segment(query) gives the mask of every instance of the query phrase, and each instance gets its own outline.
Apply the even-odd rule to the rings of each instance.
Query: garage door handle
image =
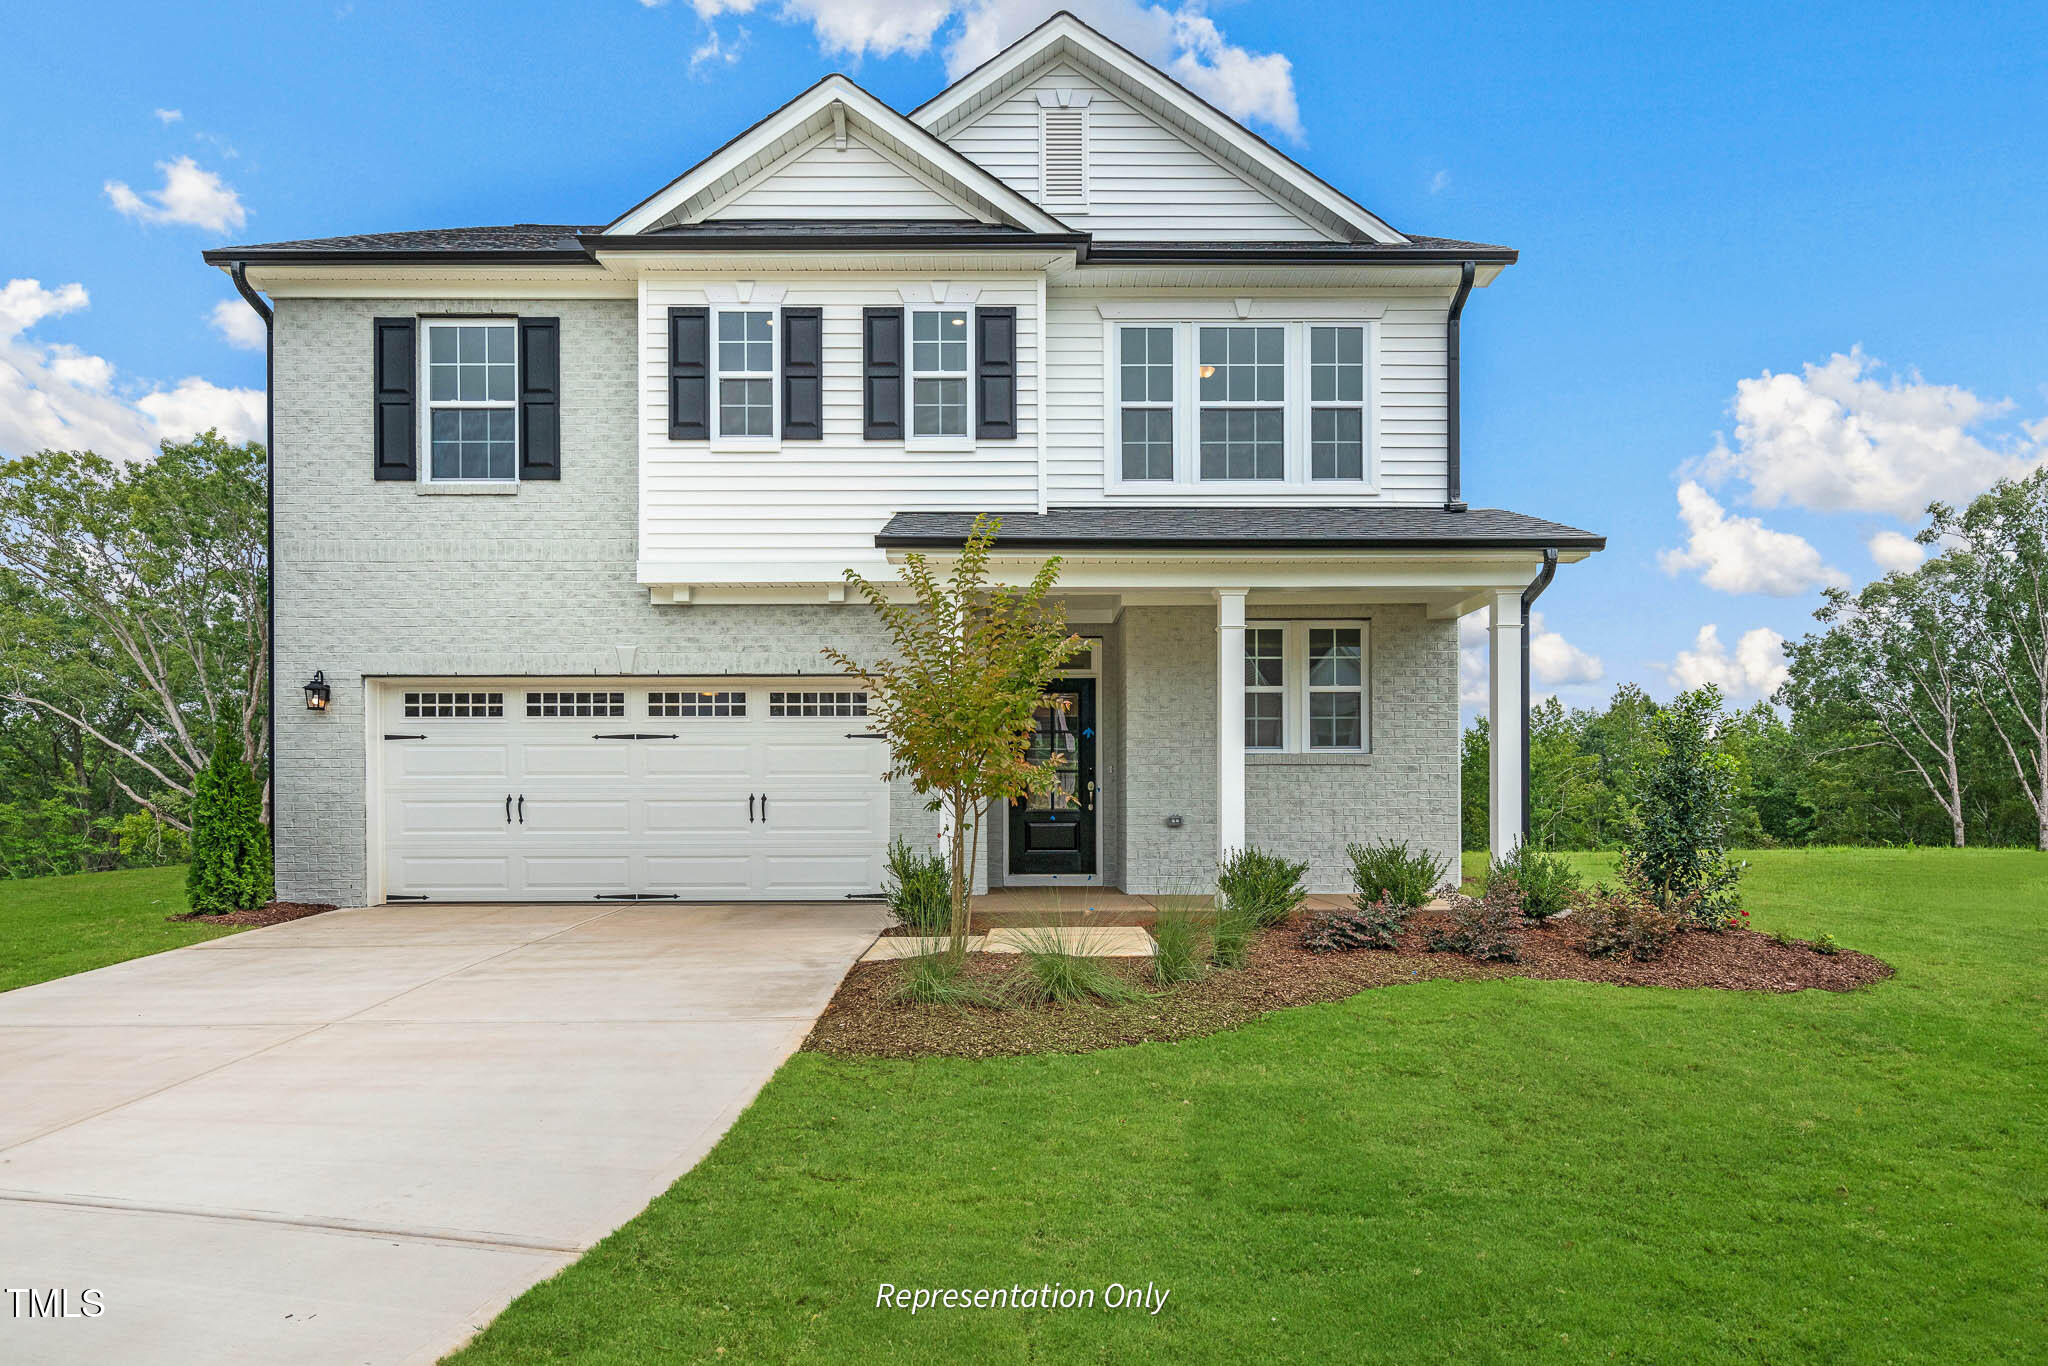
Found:
[[[518,817],[519,823],[524,824],[524,819],[523,809],[524,805],[524,797],[521,793],[518,798]]]
[[[760,795],[760,800],[761,822],[766,823],[768,816],[768,798],[766,793]]]
[[[508,794],[505,799],[506,814],[505,817],[507,823],[512,823],[513,815],[512,809],[513,801],[512,796]]]
[[[755,822],[755,803],[756,799],[755,794],[749,794],[749,823]]]

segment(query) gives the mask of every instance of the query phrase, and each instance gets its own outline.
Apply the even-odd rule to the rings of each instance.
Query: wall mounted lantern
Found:
[[[324,671],[316,670],[312,680],[303,686],[307,709],[313,711],[324,711],[328,709],[331,693],[330,687],[324,678]]]

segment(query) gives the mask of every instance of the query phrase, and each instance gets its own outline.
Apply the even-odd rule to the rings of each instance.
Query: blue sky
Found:
[[[1771,686],[1776,638],[1805,630],[1823,582],[1861,582],[1900,558],[1926,497],[1960,498],[2048,454],[2048,155],[2047,9],[1980,5],[1936,17],[1905,7],[1548,5],[1524,9],[1266,4],[1152,7],[1105,0],[1072,8],[1190,80],[1402,230],[1517,245],[1524,259],[1468,307],[1465,340],[1467,497],[1605,531],[1611,550],[1563,573],[1544,601],[1538,685],[1583,703],[1630,679],[1658,692],[1709,677],[1748,697]],[[249,423],[260,410],[261,352],[236,346],[211,315],[233,292],[197,255],[218,243],[489,222],[603,222],[831,68],[906,110],[941,88],[954,70],[1056,8],[1007,0],[640,0],[404,6],[360,0],[311,7],[217,3],[202,18],[154,4],[35,6],[11,13],[0,56],[3,263],[0,302],[0,454],[41,443],[54,425],[112,449],[200,422]]]

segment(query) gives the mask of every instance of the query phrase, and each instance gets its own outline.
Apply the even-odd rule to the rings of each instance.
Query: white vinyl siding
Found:
[[[1061,63],[1021,86],[946,139],[965,156],[1075,227],[1105,239],[1330,241],[1323,232],[1130,103]],[[1085,113],[1087,182],[1084,208],[1069,207],[1076,201],[1052,197],[1041,183],[1042,115],[1038,91],[1090,90]]]
[[[1380,312],[1370,325],[1371,344],[1365,348],[1361,425],[1364,482],[1312,480],[1313,422],[1302,423],[1304,479],[1279,485],[1239,484],[1205,490],[1192,476],[1191,452],[1183,444],[1175,453],[1188,474],[1180,480],[1125,481],[1121,476],[1120,367],[1113,352],[1119,327],[1158,325],[1149,318],[1106,321],[1100,308],[1136,300],[1170,317],[1176,296],[1212,310],[1230,307],[1231,299],[1216,292],[1148,293],[1071,287],[1053,287],[1047,302],[1047,502],[1054,506],[1085,504],[1116,494],[1149,502],[1194,503],[1219,500],[1290,503],[1441,503],[1446,487],[1445,319],[1451,290],[1352,289],[1315,300],[1320,309],[1342,308],[1342,300],[1359,300]],[[1304,330],[1318,326],[1349,325],[1325,312],[1304,322]],[[1290,296],[1253,295],[1254,302],[1280,310]],[[1302,370],[1313,371],[1305,353]]]
[[[865,219],[971,221],[972,215],[921,178],[862,141],[850,137],[842,151],[828,138],[784,161],[705,215],[712,220]]]
[[[935,447],[863,439],[862,307],[904,308],[907,358],[909,317],[919,305],[904,303],[904,289],[932,290],[934,277],[851,273],[775,276],[751,270],[757,288],[782,287],[780,306],[822,309],[822,440],[781,443],[773,449],[719,449],[719,442],[676,443],[667,438],[667,309],[707,305],[706,290],[733,287],[731,274],[679,273],[644,284],[640,308],[639,559],[642,580],[651,583],[838,583],[849,566],[870,574],[886,568],[873,536],[892,515],[905,509],[1034,512],[1038,509],[1039,284],[1036,276],[950,276],[975,291],[973,301],[945,306],[971,320],[975,306],[1017,309],[1017,438],[977,441],[970,412],[967,434]],[[905,423],[913,416],[906,384]]]

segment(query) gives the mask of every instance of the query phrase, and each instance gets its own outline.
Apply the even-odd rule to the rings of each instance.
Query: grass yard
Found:
[[[457,1359],[463,1366],[541,1362],[872,1360],[919,1362],[1441,1360],[1995,1361],[2048,1358],[2048,856],[2004,851],[1799,851],[1756,854],[1746,900],[1758,929],[1835,936],[1897,965],[1898,977],[1862,993],[1771,995],[1518,980],[1419,983],[1277,1014],[1224,1036],[1083,1055],[907,1063],[794,1057],[706,1162],[579,1263],[523,1296]],[[875,1309],[878,1282],[914,1287],[1157,1285],[1171,1292],[1164,1310]]]
[[[62,877],[0,881],[0,990],[7,990],[214,938],[240,927],[167,922],[166,917],[186,911],[183,865]]]

